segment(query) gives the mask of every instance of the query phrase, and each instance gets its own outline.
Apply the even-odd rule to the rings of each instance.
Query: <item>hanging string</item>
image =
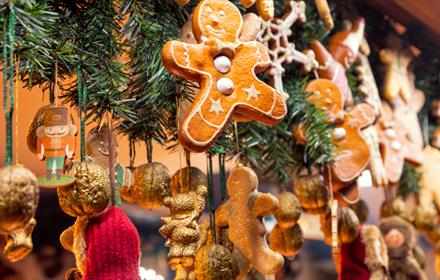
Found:
[[[57,84],[58,72],[57,59],[55,59],[54,69],[54,73],[52,81],[50,83],[50,88],[49,92],[50,96],[50,102],[51,104],[55,104],[56,94],[56,88]]]
[[[8,26],[5,22],[3,29],[3,67],[4,71],[3,90],[3,106],[6,123],[6,146],[5,163],[8,167],[12,164],[13,146],[12,125],[14,106],[14,75],[15,71],[14,58],[15,26],[15,11],[14,7],[10,2],[9,6],[10,10],[9,18],[9,22]],[[9,108],[8,105],[8,96],[9,98]]]
[[[221,200],[224,201],[226,197],[226,184],[225,165],[225,154],[223,150],[223,153],[219,153],[218,155],[219,159],[219,168],[220,186],[221,196]]]
[[[237,121],[234,121],[235,138],[236,142],[236,152],[238,156],[240,153],[239,138],[238,132],[238,128]]]
[[[81,64],[77,64],[77,76],[78,98],[79,113],[80,121],[80,151],[81,161],[84,161],[86,158],[86,152],[85,125],[85,117],[87,110],[88,89],[85,77],[83,77],[82,72],[83,70]]]
[[[153,139],[149,138],[145,141],[146,147],[147,161],[148,163],[152,163],[152,152],[153,154],[152,148],[153,150],[152,144],[152,140]]]
[[[107,120],[109,128],[108,130],[109,160],[109,174],[110,178],[111,196],[111,202],[113,206],[116,205],[116,201],[115,172],[115,158],[114,153],[113,132],[113,112],[111,112],[107,114]]]
[[[191,168],[191,164],[190,151],[186,149],[184,149],[186,162],[186,178],[186,182],[187,186],[190,186]]]
[[[130,159],[129,168],[132,172],[134,169],[134,165],[135,161],[136,153],[135,141],[130,136],[129,143],[129,155]]]
[[[19,138],[19,113],[18,115],[19,109],[19,83],[20,79],[17,79],[16,83],[15,84],[15,106],[14,110],[18,113],[15,114],[15,128],[14,126],[15,132],[15,139],[18,139],[15,143],[15,152],[16,150],[15,159],[15,165],[22,166],[20,163],[19,158]],[[19,61],[16,57],[15,64],[15,69],[16,73],[15,74],[17,78],[19,75]]]
[[[216,231],[215,226],[216,228],[215,221],[215,214],[214,199],[213,178],[212,154],[209,151],[207,154],[207,165],[208,171],[207,169],[208,179],[208,205],[210,212],[210,225],[214,242],[215,244],[216,242]]]

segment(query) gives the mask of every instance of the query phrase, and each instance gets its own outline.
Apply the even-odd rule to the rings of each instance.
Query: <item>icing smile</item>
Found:
[[[211,32],[217,35],[224,35],[226,32],[223,28],[219,29],[217,29],[211,26],[212,25],[207,25],[207,29]]]

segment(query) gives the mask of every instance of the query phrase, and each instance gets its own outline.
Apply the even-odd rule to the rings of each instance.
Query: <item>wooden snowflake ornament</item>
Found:
[[[274,18],[269,21],[264,21],[262,24],[262,29],[257,36],[257,40],[269,48],[269,54],[272,62],[269,71],[267,72],[272,78],[274,87],[279,91],[283,93],[286,100],[289,96],[284,92],[283,87],[282,76],[285,71],[283,65],[294,62],[302,64],[307,72],[318,67],[318,63],[314,58],[314,53],[309,50],[306,54],[295,49],[295,43],[289,42],[289,38],[292,34],[291,27],[296,21],[305,22],[306,18],[305,11],[305,4],[303,1],[297,2],[293,1],[289,1],[287,5],[287,11],[282,18]]]

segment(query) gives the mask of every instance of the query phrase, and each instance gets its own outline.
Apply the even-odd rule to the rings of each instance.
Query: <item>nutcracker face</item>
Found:
[[[44,131],[46,136],[51,137],[61,137],[65,136],[69,133],[70,127],[67,125],[58,125],[56,126],[50,126],[44,127]]]

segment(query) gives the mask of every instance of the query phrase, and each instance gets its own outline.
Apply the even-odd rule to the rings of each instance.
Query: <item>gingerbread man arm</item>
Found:
[[[266,193],[261,193],[257,192],[255,200],[252,206],[252,211],[254,211],[258,217],[266,216],[272,214],[277,210],[279,205],[278,200],[277,198],[270,194]]]
[[[356,121],[357,121],[358,128],[361,129],[366,127],[374,122],[375,118],[374,109],[369,105],[365,103],[363,103],[356,106],[349,112],[350,118],[352,118]]]
[[[168,41],[164,46],[162,50],[162,61],[166,69],[167,69],[174,74],[185,79],[199,81],[202,75],[207,73],[202,73],[202,71],[195,69],[194,66],[202,63],[201,59],[205,56],[201,54],[205,53],[205,49],[199,45],[195,44],[188,44],[183,42],[175,41]]]

